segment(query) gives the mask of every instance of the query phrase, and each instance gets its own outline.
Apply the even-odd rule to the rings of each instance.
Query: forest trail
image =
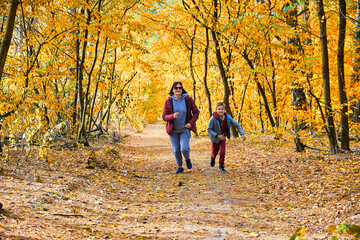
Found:
[[[29,162],[21,167],[23,175],[19,172],[17,177],[6,173],[11,171],[11,166],[3,167],[0,176],[0,198],[4,206],[0,214],[0,239],[253,239],[286,240],[293,234],[297,227],[307,227],[306,239],[325,239],[328,225],[349,220],[359,208],[359,192],[344,192],[341,186],[352,179],[356,179],[359,169],[337,178],[339,159],[322,159],[316,155],[294,153],[285,140],[282,142],[248,135],[248,140],[233,139],[227,142],[227,154],[225,163],[226,173],[221,173],[216,166],[211,168],[209,162],[210,150],[210,140],[206,137],[192,138],[190,143],[193,168],[181,174],[174,174],[177,167],[172,153],[170,141],[162,122],[146,125],[141,134],[123,130],[122,134],[128,134],[121,143],[108,141],[97,140],[91,141],[91,147],[73,151],[69,150],[53,151],[54,159],[40,170]],[[29,180],[23,173],[36,171],[37,176],[36,181]],[[88,168],[90,159],[94,168]],[[355,168],[354,164],[349,161],[349,167]]]
[[[243,220],[255,216],[256,203],[260,205],[262,201],[253,194],[247,195],[243,194],[250,186],[241,181],[244,172],[240,168],[242,162],[229,161],[225,163],[227,172],[221,173],[216,166],[211,169],[210,162],[211,147],[209,138],[192,138],[190,144],[193,169],[187,170],[184,162],[185,172],[177,175],[173,173],[177,168],[168,135],[166,133],[164,124],[158,123],[147,126],[142,133],[134,134],[126,140],[126,144],[132,147],[137,154],[139,165],[148,165],[144,167],[134,167],[133,171],[139,171],[138,175],[142,176],[141,192],[151,192],[149,199],[141,204],[146,209],[147,222],[152,222],[153,228],[157,231],[156,238],[173,239],[235,239],[266,238],[267,233],[252,227],[251,223]],[[138,228],[145,232],[146,224],[139,224]],[[239,145],[244,142],[236,141]],[[232,151],[231,146],[227,151]],[[137,201],[136,197],[131,201]]]

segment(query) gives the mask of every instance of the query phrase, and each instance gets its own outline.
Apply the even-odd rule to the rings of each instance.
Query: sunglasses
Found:
[[[175,90],[181,90],[182,89],[181,85],[180,87],[174,87]]]

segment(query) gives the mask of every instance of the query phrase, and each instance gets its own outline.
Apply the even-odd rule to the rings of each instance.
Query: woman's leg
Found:
[[[191,135],[190,131],[187,131],[180,133],[180,148],[181,152],[185,159],[185,160],[189,160],[190,158],[190,146],[189,146]]]
[[[172,145],[172,150],[177,163],[178,167],[182,167],[182,158],[180,144],[180,134],[178,133],[174,133],[172,134],[174,135],[170,136],[170,140]]]

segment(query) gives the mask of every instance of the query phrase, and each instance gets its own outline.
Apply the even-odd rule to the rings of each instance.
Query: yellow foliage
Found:
[[[321,45],[318,38],[318,20],[313,16],[306,22],[298,22],[308,30],[290,26],[288,20],[289,9],[283,10],[286,0],[270,7],[256,1],[245,6],[243,2],[218,1],[227,14],[219,14],[215,20],[213,1],[199,2],[197,7],[189,2],[187,6],[178,1],[162,2],[149,0],[136,2],[121,0],[99,5],[100,1],[63,1],[27,0],[22,2],[21,18],[26,29],[21,33],[15,30],[0,85],[0,115],[14,112],[2,119],[2,136],[16,136],[26,133],[28,141],[38,140],[61,121],[71,121],[74,135],[80,130],[80,96],[85,97],[82,103],[86,104],[85,127],[88,132],[101,125],[107,128],[118,121],[120,129],[128,121],[135,131],[142,131],[144,124],[156,122],[161,115],[165,100],[174,81],[182,81],[186,90],[195,100],[201,112],[197,124],[199,133],[206,134],[207,124],[217,102],[224,100],[224,93],[230,94],[228,100],[233,117],[239,121],[246,132],[274,131],[264,107],[265,97],[271,114],[279,126],[275,130],[275,137],[279,138],[289,133],[289,126],[294,125],[294,119],[307,122],[307,130],[303,133],[306,139],[314,132],[322,133],[324,124],[317,103],[319,98],[320,108],[324,107],[323,100]],[[333,76],[337,76],[336,53],[338,33],[337,15],[328,19],[328,40],[330,68],[332,105],[336,122],[340,122],[340,103],[338,95],[338,84]],[[352,43],[347,37],[345,62],[346,88],[350,101],[359,97],[360,85],[349,77],[357,55]],[[295,111],[291,105],[291,85],[295,82],[304,87],[309,107],[306,111]],[[79,96],[77,76],[80,64],[83,68],[82,91]],[[217,59],[212,34],[217,34],[221,59]],[[9,5],[1,1],[0,6],[1,16],[6,16]],[[301,42],[301,52],[295,44],[288,44],[295,38]],[[330,2],[326,7],[329,11],[337,9],[336,3]],[[359,125],[350,123],[350,131],[359,132]],[[309,4],[309,14],[316,14],[315,4]],[[219,62],[223,63],[226,78],[220,74]],[[349,8],[349,14],[355,14],[355,9]],[[304,44],[307,38],[311,38],[311,44]],[[263,87],[264,93],[260,95],[259,86]],[[205,58],[207,39],[209,50]],[[43,144],[49,144],[53,139],[48,139]],[[245,59],[246,53],[252,65]]]

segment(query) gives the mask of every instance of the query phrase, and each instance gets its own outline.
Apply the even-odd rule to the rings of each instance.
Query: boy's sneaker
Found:
[[[215,158],[211,158],[210,165],[212,167],[216,166],[215,165]]]
[[[175,173],[176,174],[178,174],[184,172],[184,168],[183,167],[179,167]]]
[[[219,165],[219,168],[220,172],[226,172],[225,168],[224,170],[224,165]]]
[[[191,169],[192,168],[192,164],[190,159],[188,159],[187,161],[186,159],[186,164],[188,169]]]

